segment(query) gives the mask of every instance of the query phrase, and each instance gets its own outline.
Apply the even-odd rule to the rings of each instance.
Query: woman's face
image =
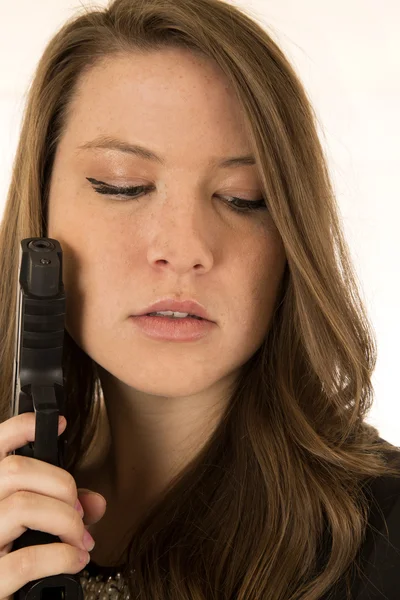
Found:
[[[66,328],[78,345],[103,368],[127,386],[151,394],[169,396],[193,395],[212,388],[221,389],[260,346],[267,332],[286,261],[282,242],[267,210],[236,212],[228,204],[233,197],[256,201],[263,197],[260,179],[255,164],[223,168],[217,164],[224,159],[252,154],[245,121],[228,81],[216,65],[185,50],[169,49],[146,54],[132,54],[109,58],[89,71],[80,81],[66,126],[56,154],[50,189],[47,236],[59,240],[63,250],[63,274],[67,300]],[[204,338],[188,342],[162,341],[149,338],[134,325],[130,317],[156,301],[167,296],[177,299],[195,299],[205,307],[215,324]],[[109,148],[82,148],[101,136],[118,139],[121,143],[142,146],[161,157],[162,162],[147,159],[132,152]],[[135,198],[119,197],[97,193],[100,187],[87,179],[103,182],[110,186],[150,186],[150,191]]]

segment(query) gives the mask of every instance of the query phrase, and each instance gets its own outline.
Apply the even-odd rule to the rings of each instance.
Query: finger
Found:
[[[23,587],[26,583],[39,579],[53,575],[64,574],[76,574],[80,572],[90,560],[90,554],[84,550],[80,550],[74,546],[60,543],[53,543],[42,545],[36,545],[20,549],[10,553],[2,557],[0,563],[0,597],[12,599],[15,592]]]
[[[77,511],[61,501],[38,494],[23,491],[15,493],[0,503],[0,546],[6,545],[17,539],[28,529],[45,532],[59,537],[61,541],[87,550],[83,541],[85,530],[81,517]]]
[[[71,474],[61,468],[43,461],[32,458],[19,455],[9,455],[0,462],[0,501],[14,493],[21,490],[26,490],[62,500],[74,508],[77,498],[77,490],[75,481]]]
[[[84,511],[84,515],[83,520],[85,526],[89,526],[96,523],[104,516],[107,506],[105,498],[101,495],[82,488],[78,488],[78,498],[82,506]]]

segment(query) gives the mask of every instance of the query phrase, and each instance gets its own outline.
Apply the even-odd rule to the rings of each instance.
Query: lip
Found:
[[[131,317],[130,320],[134,325],[138,329],[148,337],[159,341],[180,342],[199,341],[212,333],[215,323],[205,319],[200,320],[191,318],[179,318],[173,319],[166,317],[160,317],[143,315],[141,316]]]
[[[207,321],[213,322],[205,309],[201,304],[194,300],[190,299],[179,301],[172,298],[164,298],[150,305],[137,314],[131,316],[142,316],[152,312],[166,311],[170,311],[188,313],[202,318]]]

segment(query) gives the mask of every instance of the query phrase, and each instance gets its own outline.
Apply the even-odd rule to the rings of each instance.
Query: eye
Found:
[[[120,197],[137,198],[143,193],[147,193],[153,190],[154,186],[133,186],[123,187],[113,186],[91,178],[86,178],[93,186],[97,193],[105,195],[111,195]],[[267,210],[267,206],[264,198],[256,200],[248,200],[240,198],[228,196],[219,196],[222,198],[227,198],[230,200],[225,200],[226,205],[232,210],[238,213],[251,213],[258,210]]]
[[[107,195],[111,195],[126,196],[134,198],[144,191],[146,192],[151,190],[153,186],[139,186],[119,187],[110,185],[92,178],[86,178],[94,187],[96,192],[100,194]]]
[[[227,203],[229,207],[233,210],[237,212],[250,212],[260,210],[267,210],[267,206],[264,198],[257,200],[251,200],[251,201],[235,197],[224,196],[231,199]]]

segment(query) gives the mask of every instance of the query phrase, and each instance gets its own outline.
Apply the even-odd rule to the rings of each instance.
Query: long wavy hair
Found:
[[[220,0],[115,0],[103,8],[84,8],[66,23],[48,43],[30,85],[0,233],[0,419],[9,418],[14,346],[16,287],[20,239],[47,236],[46,218],[49,187],[55,153],[79,79],[105,57],[150,52],[168,47],[185,48],[214,60],[228,77],[251,127],[250,134],[269,208],[286,250],[287,262],[269,331],[260,348],[242,368],[220,423],[196,456],[171,482],[129,537],[125,551],[128,569],[136,569],[134,580],[128,579],[132,597],[179,600],[317,600],[343,578],[348,594],[359,551],[366,534],[369,508],[366,484],[379,476],[400,476],[391,459],[399,456],[400,448],[380,439],[378,430],[365,421],[374,399],[371,377],[376,361],[376,340],[359,292],[359,285],[344,236],[326,158],[317,134],[317,118],[297,74],[270,35],[244,11]],[[68,471],[72,473],[89,447],[96,428],[102,391],[95,363],[65,331],[64,378],[67,401]]]

